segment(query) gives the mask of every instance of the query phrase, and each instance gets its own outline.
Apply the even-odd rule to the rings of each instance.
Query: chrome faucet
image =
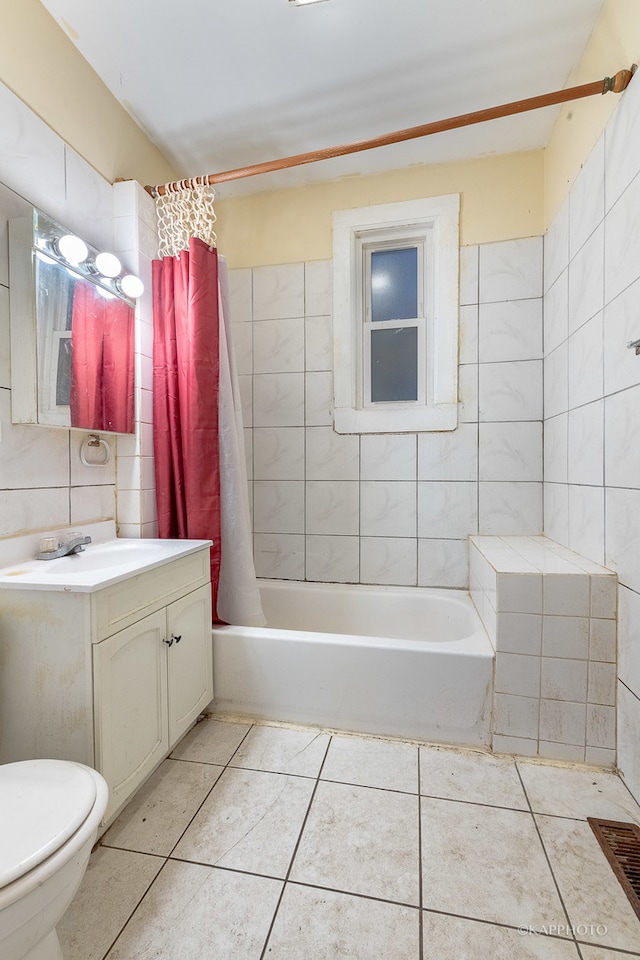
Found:
[[[91,543],[91,536],[84,536],[79,533],[74,533],[69,536],[67,540],[59,544],[57,538],[53,537],[43,539],[40,544],[40,551],[35,558],[41,560],[51,560],[78,553],[84,551],[84,545]]]

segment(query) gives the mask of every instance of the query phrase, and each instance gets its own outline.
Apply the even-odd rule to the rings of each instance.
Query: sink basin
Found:
[[[53,589],[89,591],[103,587],[136,574],[144,572],[210,545],[210,541],[196,540],[123,539],[88,544],[81,552],[52,560],[26,560],[0,569],[0,586],[30,589]]]
[[[122,565],[141,564],[153,562],[164,554],[161,541],[159,546],[142,541],[130,540],[123,540],[100,544],[91,544],[84,547],[82,551],[53,560],[39,561],[31,561],[28,565],[39,564],[33,571],[44,576],[93,571],[115,569]]]

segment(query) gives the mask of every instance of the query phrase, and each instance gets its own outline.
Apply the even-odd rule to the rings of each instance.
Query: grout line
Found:
[[[135,914],[145,898],[158,878],[162,873],[168,861],[167,857],[162,859],[165,861],[157,873],[152,879],[139,897],[124,923],[102,956],[101,960],[105,960],[126,929]]]
[[[317,890],[324,891],[361,900],[387,904],[415,910],[420,910],[416,904],[409,903],[402,901],[391,900],[386,898],[357,892],[340,888],[335,888],[307,881],[290,880],[286,882],[293,886]]]
[[[199,813],[202,808],[228,768],[231,761],[255,725],[251,724],[236,747],[227,763],[223,764],[208,764],[212,766],[223,767],[222,773],[218,777],[215,782],[207,792],[178,838],[176,842],[172,847],[169,856],[170,857]]]
[[[570,917],[557,879],[553,870],[551,862],[535,815],[528,796],[524,782],[517,764],[515,764],[518,777],[525,795],[534,827],[539,838],[543,853],[550,871],[551,876],[557,892],[560,903],[564,912],[567,923],[572,933],[571,940],[575,945],[581,959],[582,960],[582,954],[579,948],[577,940],[573,931],[573,925]]]
[[[425,908],[423,912],[434,914],[440,916],[451,917],[474,923],[478,923],[486,926],[495,927],[505,930],[521,931],[522,926],[499,921],[491,920],[469,915],[453,913],[433,908]],[[551,933],[542,932],[536,933],[535,936],[553,941],[559,941],[566,944],[574,944],[578,949],[579,956],[582,960],[582,954],[580,951],[580,946],[593,946],[598,947],[595,943],[573,940],[569,937],[563,937],[557,934]],[[610,951],[619,953],[623,956],[630,957],[640,956],[640,954],[608,946],[604,950],[608,953]]]
[[[289,864],[271,922],[268,929],[263,948],[260,955],[260,960],[264,960],[265,955],[267,948],[284,894],[299,847],[305,827],[307,823],[312,805],[320,782],[320,778],[333,737],[330,736],[327,745],[324,756],[320,765],[316,779],[307,808]]]

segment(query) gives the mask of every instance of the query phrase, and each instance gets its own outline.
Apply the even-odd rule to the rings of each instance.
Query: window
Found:
[[[408,432],[455,429],[457,421],[458,271],[458,195],[339,211],[334,216],[334,426],[338,433]]]

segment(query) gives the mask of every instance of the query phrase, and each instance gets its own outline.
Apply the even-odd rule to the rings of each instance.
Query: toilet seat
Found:
[[[54,853],[78,830],[91,811],[96,800],[96,783],[89,770],[83,766],[67,761],[41,759],[0,765],[0,889],[32,869]]]

